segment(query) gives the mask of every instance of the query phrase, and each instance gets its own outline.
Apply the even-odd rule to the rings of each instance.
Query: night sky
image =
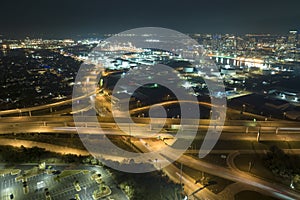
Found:
[[[149,26],[156,26],[174,29],[186,33],[267,33],[274,33],[285,34],[291,29],[300,29],[300,0],[283,0],[279,1],[271,0],[186,0],[182,1],[174,0],[79,0],[7,0],[0,3],[0,33],[6,37],[21,37],[30,36],[35,37],[39,36],[46,37],[70,37],[78,35],[86,35],[92,33],[116,33],[133,28]]]

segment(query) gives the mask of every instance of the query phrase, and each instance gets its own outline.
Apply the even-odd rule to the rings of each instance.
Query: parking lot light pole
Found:
[[[88,188],[84,187],[85,193],[85,197],[87,197],[86,193],[86,189]]]

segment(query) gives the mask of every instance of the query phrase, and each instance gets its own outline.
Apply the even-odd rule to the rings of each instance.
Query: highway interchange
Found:
[[[66,104],[70,104],[70,101],[64,101],[63,103],[55,105],[36,107],[32,109],[29,108],[21,110],[17,109],[9,112],[1,111],[0,126],[0,133],[4,135],[8,134],[35,133],[41,134],[45,133],[66,134],[76,134],[79,127],[81,130],[80,134],[93,135],[105,135],[128,136],[128,133],[122,132],[118,126],[130,126],[128,121],[124,119],[124,123],[116,125],[113,117],[97,117],[95,122],[95,117],[84,117],[75,123],[72,116],[53,115],[33,116],[30,114],[27,116],[17,116],[21,112],[30,112],[34,110],[45,109]],[[224,125],[218,125],[218,121],[203,120],[199,120],[198,129],[203,131],[207,130],[212,125],[216,127],[222,126],[223,132],[219,140],[253,141],[251,142],[268,141],[300,141],[300,127],[298,122],[282,121],[242,121],[236,120],[226,121]],[[232,161],[229,168],[219,166],[193,158],[187,155],[183,155],[176,161],[197,170],[209,173],[250,187],[265,192],[270,195],[282,199],[298,199],[299,193],[281,185],[275,184],[262,179],[240,171],[233,167]],[[149,138],[156,139],[159,137],[166,139],[177,139],[175,135],[176,130],[172,130],[172,125],[176,125],[180,124],[180,119],[167,119],[163,130],[155,130],[155,124],[149,124],[149,119],[145,118],[133,118],[133,121],[137,124],[137,128],[131,130],[131,136],[137,137],[140,140],[135,140],[135,144],[141,152],[145,152],[154,151],[158,148],[163,148],[167,144],[161,140],[148,140]],[[177,182],[183,182],[185,185],[185,193],[191,194],[198,189],[201,188],[201,184],[197,183],[189,176],[183,173],[174,165],[172,164],[162,170],[172,179]],[[201,191],[193,195],[200,199],[223,199],[227,196],[222,193],[218,196],[207,189]],[[173,158],[174,154],[166,152],[167,153],[158,158],[158,162],[168,158]],[[179,126],[178,129],[183,129],[188,132],[189,127]],[[221,151],[218,153],[233,153],[233,150],[228,152]],[[75,152],[75,154],[81,154],[83,152]],[[158,134],[152,134],[153,130]],[[155,167],[160,168],[156,163]],[[39,146],[36,142],[34,146]],[[115,158],[119,160],[122,158]]]

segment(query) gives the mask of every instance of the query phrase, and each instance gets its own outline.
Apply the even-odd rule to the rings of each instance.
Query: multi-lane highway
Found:
[[[234,170],[229,169],[225,167],[215,165],[186,155],[183,155],[176,161],[183,164],[193,169],[201,171],[236,182],[240,182],[260,189],[265,191],[269,194],[280,199],[285,199],[289,200],[298,199],[299,193],[281,185],[276,184],[251,175],[240,171]],[[165,146],[165,142],[157,141],[153,142],[149,141],[145,147],[150,151],[154,151]],[[161,156],[169,159],[173,159],[178,156],[171,151],[166,151],[163,153],[161,153]],[[176,174],[176,171],[172,172]]]
[[[191,125],[181,125],[181,119],[159,119],[155,120],[147,118],[131,118],[137,124],[131,124],[130,119],[117,119],[121,123],[116,124],[116,119],[111,117],[77,116],[75,123],[72,116],[61,116],[57,115],[53,116],[30,116],[11,117],[0,117],[0,134],[36,133],[75,134],[80,128],[80,134],[101,134],[123,136],[134,136],[140,138],[168,138],[174,139],[177,129],[187,131],[191,128],[196,128]],[[206,130],[210,127],[223,130],[220,140],[255,141],[300,141],[300,123],[280,120],[274,121],[253,121],[235,120],[225,121],[225,124],[217,120],[200,120],[196,127],[199,131],[198,136],[205,135]],[[231,163],[231,168],[222,167],[196,159],[186,155],[184,155],[177,161],[191,168],[209,173],[236,182],[240,182],[267,192],[271,195],[283,199],[297,199],[298,193],[289,189],[236,170]],[[166,173],[175,180],[184,182],[186,186],[186,191],[189,194],[198,189],[201,185],[194,183],[191,177],[183,173],[174,165],[170,165],[164,169]],[[45,109],[57,106],[72,103],[68,101],[66,101],[61,104],[47,105],[39,107],[6,111],[1,111],[0,116]],[[145,148],[145,142],[136,142],[136,146],[144,152],[151,151],[158,147],[167,144],[159,140],[152,140],[152,143],[148,142]],[[210,199],[223,199],[205,189],[199,194],[195,194],[200,198],[204,196]],[[162,160],[167,158],[172,159],[178,156],[167,152],[157,159]],[[144,111],[151,107],[143,107],[130,111],[133,113]],[[179,103],[178,102],[164,102],[162,106]],[[247,114],[256,119],[263,119],[257,115]],[[157,128],[163,121],[166,122],[162,129]],[[130,131],[125,133],[120,129],[130,129]],[[110,159],[114,159],[114,156],[107,155]],[[239,112],[232,109],[230,112]],[[97,107],[104,105],[98,103]],[[115,157],[118,161],[121,157]]]
[[[152,137],[157,138],[159,134],[162,138],[174,138],[177,128],[186,131],[196,128],[200,131],[199,136],[204,135],[206,130],[211,126],[223,129],[220,139],[227,140],[248,140],[253,141],[257,140],[258,136],[260,141],[268,140],[272,141],[300,141],[300,125],[298,122],[278,121],[226,121],[223,126],[219,125],[217,121],[203,120],[199,120],[199,125],[195,127],[191,125],[180,125],[180,119],[166,119],[165,126],[161,129],[159,126],[162,120],[151,120],[147,118],[133,118],[134,124],[133,124],[127,119],[119,119],[120,123],[116,124],[114,119],[110,117],[77,117],[77,122],[75,123],[72,116],[50,116],[28,117],[10,117],[0,118],[0,133],[3,134],[15,133],[13,134],[24,133],[60,133],[73,134],[80,130],[80,134],[91,134],[122,135],[128,135],[147,138]],[[127,130],[130,128],[130,134],[128,130],[125,132],[121,130]]]

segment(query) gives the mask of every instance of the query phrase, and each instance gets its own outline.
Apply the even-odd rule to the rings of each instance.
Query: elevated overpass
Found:
[[[223,132],[220,139],[229,140],[256,140],[259,133],[261,140],[300,141],[300,125],[298,122],[286,121],[251,121],[235,120],[225,121],[224,125],[220,124],[217,120],[211,120],[201,119],[197,125],[180,125],[181,121],[180,119],[163,119],[152,120],[149,118],[131,118],[135,122],[135,126],[129,119],[118,118],[120,123],[116,124],[114,118],[108,117],[77,117],[77,122],[75,123],[72,116],[47,116],[31,117],[27,116],[25,117],[10,117],[0,118],[0,134],[40,133],[69,134],[76,134],[79,129],[81,134],[92,135],[99,135],[103,134],[107,135],[126,136],[130,135],[141,138],[147,138],[152,137],[156,138],[159,136],[166,139],[169,138],[174,138],[177,130],[188,131],[192,129],[198,128],[200,135],[205,135],[207,129],[211,126],[218,128],[222,128]],[[165,124],[163,128],[159,128],[161,123],[165,120]],[[125,134],[120,128],[120,127],[126,130],[131,130]]]
[[[32,116],[32,112],[37,111],[45,110],[49,109],[50,114],[53,110],[53,108],[54,108],[65,105],[71,105],[73,101],[77,101],[85,99],[97,93],[96,91],[76,98],[66,100],[48,104],[31,107],[25,108],[19,108],[7,110],[4,110],[0,111],[0,117],[3,116],[18,114],[20,115],[21,114],[28,113],[28,116]]]

